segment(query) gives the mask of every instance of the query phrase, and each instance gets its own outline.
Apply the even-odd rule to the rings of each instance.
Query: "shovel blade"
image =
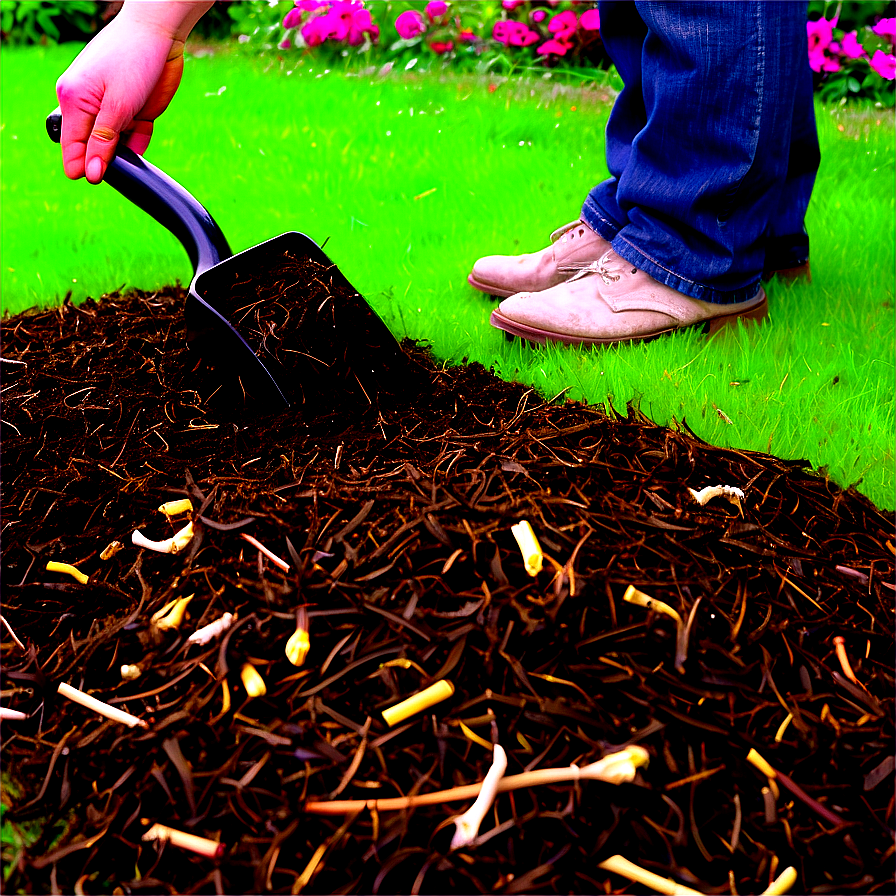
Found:
[[[402,350],[388,328],[315,241],[300,232],[287,232],[218,263],[194,278],[187,307],[188,342],[222,371],[239,365],[242,387],[256,400],[291,403],[316,410],[350,398],[374,404],[382,393],[413,394],[422,384],[425,373]],[[255,363],[250,363],[247,354],[252,353]]]

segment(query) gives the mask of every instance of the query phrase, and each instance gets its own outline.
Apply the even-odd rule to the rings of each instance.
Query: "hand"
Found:
[[[63,119],[61,145],[65,174],[73,180],[85,176],[90,183],[100,183],[121,139],[136,152],[142,154],[150,143],[154,120],[166,110],[179,85],[183,70],[183,53],[186,36],[211,3],[167,2],[163,3],[126,3],[117,17],[104,28],[78,56],[57,83],[57,94]]]

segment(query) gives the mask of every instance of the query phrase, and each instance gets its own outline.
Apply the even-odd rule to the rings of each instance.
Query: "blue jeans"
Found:
[[[767,2],[763,0],[646,2],[642,0],[601,0],[601,38],[624,83],[609,118],[606,134],[606,157],[611,178],[592,189],[583,206],[582,219],[612,245],[616,253],[667,286],[695,299],[726,304],[755,297],[763,271],[796,266],[808,260],[809,245],[804,220],[819,161],[806,32],[807,2]]]

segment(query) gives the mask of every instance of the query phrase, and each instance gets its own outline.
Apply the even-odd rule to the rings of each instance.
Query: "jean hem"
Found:
[[[617,255],[636,266],[662,284],[693,299],[713,304],[726,305],[740,303],[754,299],[759,293],[761,286],[761,277],[757,276],[755,280],[744,286],[734,290],[721,290],[686,278],[663,266],[646,255],[620,234],[611,243]]]

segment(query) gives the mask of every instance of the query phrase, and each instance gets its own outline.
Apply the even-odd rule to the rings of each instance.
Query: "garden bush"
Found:
[[[301,65],[313,60],[329,67],[374,66],[381,71],[444,68],[462,71],[510,73],[549,69],[590,77],[595,70],[613,68],[600,39],[597,0],[327,0],[219,0],[197,25],[196,35],[206,40],[225,41],[232,38],[252,51],[296,54]],[[889,0],[832,3],[828,0],[810,0],[808,21],[809,57],[817,90],[826,102],[865,98],[892,108],[896,94],[896,2]],[[93,2],[89,0],[2,0],[2,41],[34,44],[88,39],[121,7],[121,2]]]

